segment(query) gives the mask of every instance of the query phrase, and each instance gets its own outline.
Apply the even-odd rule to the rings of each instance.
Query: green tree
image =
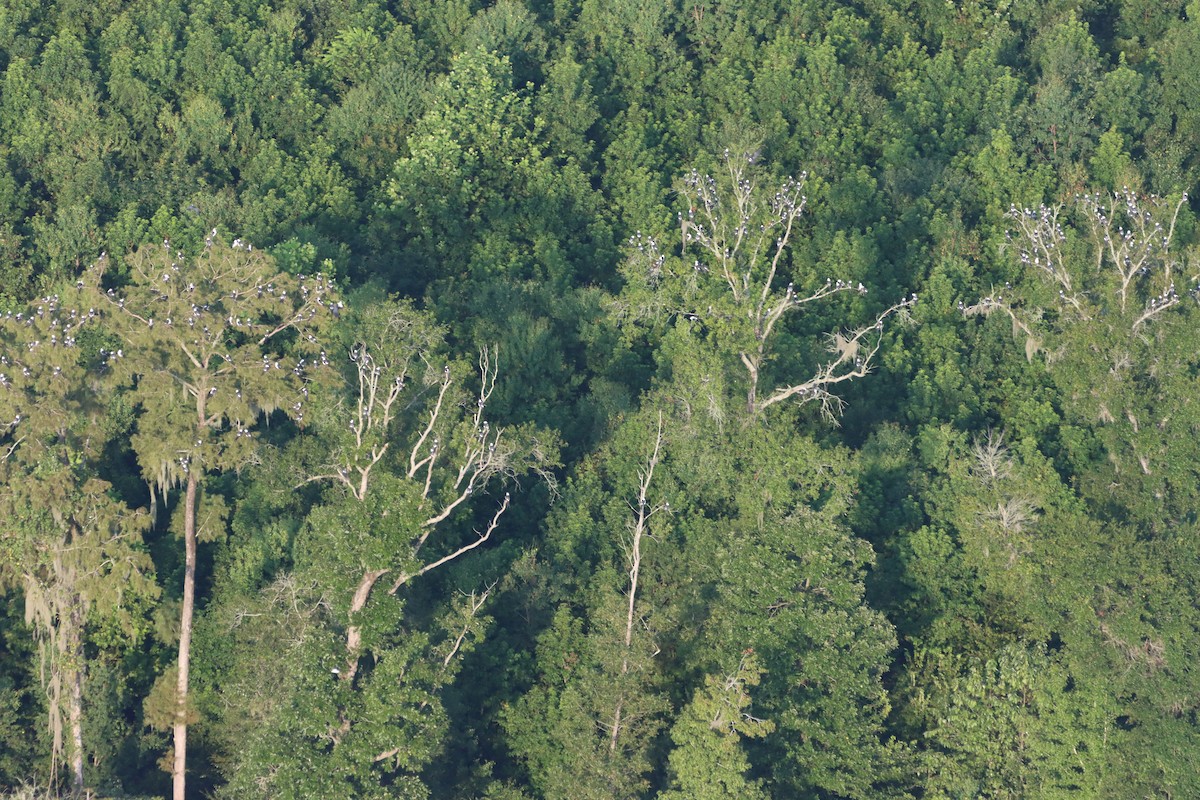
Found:
[[[578,287],[583,283],[608,283],[615,255],[597,196],[577,164],[548,157],[540,140],[542,121],[534,116],[532,98],[512,88],[512,72],[507,59],[476,49],[456,57],[449,74],[438,84],[434,103],[409,139],[409,157],[401,158],[387,187],[395,221],[401,226],[407,274],[392,274],[390,285],[411,294],[424,294],[441,321],[467,321],[453,326],[454,339],[474,347],[498,345],[507,358],[508,384],[500,387],[492,405],[498,419],[556,427],[571,441],[579,438],[576,429],[588,427],[579,407],[588,327],[595,324],[600,311],[593,295]]]
[[[101,286],[109,262],[103,258],[89,271],[91,302],[108,310],[122,346],[109,355],[112,369],[132,382],[132,395],[139,407],[137,431],[131,440],[145,479],[158,494],[184,484],[182,507],[185,565],[180,616],[178,666],[171,701],[174,710],[172,772],[174,797],[183,800],[185,791],[189,672],[195,598],[198,536],[223,534],[223,525],[201,525],[201,481],[205,476],[235,469],[251,461],[256,450],[254,424],[277,410],[303,424],[309,383],[322,374],[328,362],[320,340],[325,324],[343,307],[323,275],[309,277],[276,274],[271,258],[236,239],[231,245],[216,240],[214,231],[199,253],[187,254],[171,248],[170,242],[141,248],[130,257],[129,283],[105,290]]]
[[[1200,4],[1189,2],[1186,8],[1186,19],[1178,21],[1165,34],[1159,44],[1161,68],[1158,78],[1161,83],[1161,102],[1153,109],[1155,120],[1145,137],[1145,146],[1156,190],[1166,193],[1193,187],[1200,172],[1194,152],[1183,143],[1193,140],[1200,127],[1200,108],[1196,107],[1197,67],[1200,62]]]
[[[530,98],[514,90],[512,69],[507,58],[477,48],[457,56],[448,75],[439,84],[433,106],[420,121],[409,141],[410,155],[398,161],[387,191],[410,239],[406,249],[435,278],[452,269],[477,281],[501,277],[510,282],[537,280],[563,289],[577,270],[581,275],[599,276],[607,235],[595,219],[594,199],[580,170],[572,163],[559,165],[543,154],[537,136],[541,124],[533,118]]]
[[[97,477],[97,466],[110,433],[106,421],[114,395],[111,382],[104,378],[104,351],[96,352],[101,314],[86,305],[86,293],[72,289],[0,318],[0,418],[5,454],[0,466],[0,509],[14,529],[0,550],[0,578],[24,592],[27,622],[37,631],[49,717],[52,773],[65,751],[73,789],[82,792],[85,779],[84,720],[85,626],[99,617],[122,617],[122,608],[138,595],[153,596],[157,590],[148,577],[152,564],[140,541],[148,520],[115,497],[109,484]],[[68,745],[64,747],[64,716]]]
[[[639,796],[670,765],[658,734],[672,722],[671,699],[683,705],[705,675],[728,675],[727,654],[753,648],[763,679],[754,696],[755,714],[774,722],[777,731],[752,741],[726,740],[722,752],[741,752],[768,792],[791,797],[826,792],[839,796],[878,797],[890,792],[901,773],[901,748],[880,744],[888,700],[881,681],[894,640],[889,624],[865,605],[862,572],[871,559],[870,547],[853,539],[838,521],[849,505],[852,478],[844,454],[825,450],[788,430],[795,420],[776,426],[762,418],[747,426],[722,411],[725,402],[707,397],[722,388],[693,382],[690,372],[676,372],[676,384],[656,392],[645,405],[665,407],[661,433],[646,410],[620,427],[612,442],[581,466],[552,520],[545,550],[563,598],[551,625],[539,641],[535,685],[502,715],[509,745],[527,767],[533,784],[544,796]],[[698,770],[704,762],[691,738],[677,757]],[[612,740],[617,708],[634,723]],[[722,758],[730,782],[743,769]],[[690,724],[686,712],[674,722],[681,734]],[[640,539],[637,532],[652,511],[653,519]],[[635,625],[627,627],[632,599]],[[650,484],[651,452],[657,454]]]
[[[666,453],[662,414],[653,426],[644,412],[622,428],[617,456],[571,490],[566,513],[560,521],[563,539],[580,538],[579,545],[600,555],[595,564],[575,564],[586,604],[563,603],[538,645],[538,682],[501,718],[511,746],[529,769],[534,786],[546,798],[635,798],[645,794],[654,765],[653,745],[668,707],[662,688],[661,637],[667,635],[660,578],[664,573],[662,539],[670,528],[670,508],[654,478]]]
[[[510,506],[510,495],[487,499],[499,486],[529,472],[548,476],[556,457],[554,437],[540,431],[492,425],[487,412],[500,367],[495,351],[480,354],[477,386],[471,393],[463,364],[446,362],[444,332],[430,317],[405,303],[379,300],[355,312],[336,360],[346,376],[342,391],[323,391],[313,419],[319,447],[299,463],[308,474],[301,483],[327,486],[322,504],[312,509],[298,535],[292,578],[309,613],[312,630],[286,644],[288,658],[281,666],[290,687],[254,739],[250,758],[240,758],[229,790],[241,796],[322,797],[351,785],[357,797],[426,796],[420,774],[441,749],[448,724],[440,696],[488,624],[483,610],[496,582],[456,598],[407,597],[430,581],[429,573],[449,571],[456,561],[492,540]],[[463,523],[473,518],[482,526],[469,533]]]
[[[689,535],[680,560],[697,566],[703,586],[681,604],[688,609],[685,626],[699,628],[700,635],[688,645],[700,674],[718,674],[729,669],[725,654],[752,648],[763,677],[754,694],[755,715],[774,722],[775,732],[743,743],[753,769],[773,796],[903,797],[905,752],[884,734],[884,721],[891,703],[881,680],[896,642],[892,625],[865,601],[864,573],[875,560],[869,544],[852,535],[841,522],[852,503],[854,469],[845,452],[823,447],[791,430],[795,422],[760,421],[750,429],[698,415],[678,424],[690,433],[685,450],[672,455],[691,470],[674,519]]]
[[[1104,762],[1110,755],[1107,739],[1114,736],[1111,701],[1071,685],[1075,682],[1059,656],[1049,656],[1044,645],[1008,645],[986,660],[939,653],[940,664],[951,673],[929,676],[942,691],[936,695],[945,706],[929,710],[937,715],[926,737],[939,756],[932,763],[933,773],[924,786],[936,796],[1002,798],[1084,796],[1103,794]]]
[[[1090,153],[1099,134],[1090,109],[1101,75],[1100,53],[1086,25],[1073,14],[1068,19],[1050,28],[1031,44],[1031,50],[1040,72],[1026,115],[1029,141],[1032,150],[1040,155],[1041,159],[1059,167],[1073,161],[1077,162]]]
[[[675,746],[669,758],[672,789],[657,795],[662,800],[764,800],[768,797],[759,781],[746,777],[750,764],[739,743],[743,739],[763,738],[775,730],[774,722],[752,716],[750,690],[760,682],[762,669],[757,665],[752,648],[742,653],[736,668],[727,675],[710,675],[705,678],[705,684],[683,710],[670,733]]]

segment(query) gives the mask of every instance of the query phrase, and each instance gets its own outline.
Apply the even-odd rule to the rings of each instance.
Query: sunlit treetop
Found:
[[[331,361],[320,343],[322,329],[340,316],[344,307],[329,279],[322,275],[290,275],[278,271],[272,258],[237,239],[226,245],[213,232],[198,253],[189,254],[173,248],[169,242],[140,248],[129,259],[131,267],[127,284],[102,288],[108,261],[104,256],[87,273],[96,304],[106,309],[122,347],[101,353],[103,362],[116,375],[132,382],[142,410],[133,442],[147,479],[163,489],[178,484],[192,469],[219,470],[244,464],[253,456],[253,426],[262,416],[279,410],[303,426],[310,383],[328,370]]]

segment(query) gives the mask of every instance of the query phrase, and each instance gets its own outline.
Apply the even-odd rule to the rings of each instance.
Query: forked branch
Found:
[[[886,318],[913,306],[917,301],[915,294],[881,312],[872,324],[844,333],[830,334],[829,349],[834,357],[820,367],[812,377],[801,383],[778,388],[766,398],[755,402],[752,410],[760,412],[774,404],[797,397],[800,402],[820,401],[823,414],[832,421],[845,403],[830,391],[831,386],[866,376],[872,370],[874,357],[882,344],[882,332]],[[749,360],[743,355],[744,364]]]
[[[433,562],[429,563],[412,573],[402,573],[397,579],[389,591],[390,594],[394,594],[406,583],[456,559],[486,542],[497,528],[500,519],[507,510],[510,503],[510,495],[507,491],[502,502],[483,532],[476,531],[477,539],[461,547]]]
[[[513,450],[504,443],[502,428],[493,429],[485,417],[487,404],[494,390],[498,371],[489,351],[486,347],[481,352],[479,363],[481,384],[469,425],[463,437],[462,447],[451,487],[455,493],[445,505],[421,524],[429,530],[447,518],[476,491],[496,474],[511,474]],[[436,455],[432,448],[426,464],[426,475],[422,495],[423,500],[428,499],[433,485],[432,476],[433,459]],[[427,529],[419,539],[418,548],[430,534]]]

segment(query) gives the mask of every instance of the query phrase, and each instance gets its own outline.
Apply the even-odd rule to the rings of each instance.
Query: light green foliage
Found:
[[[1128,66],[1123,53],[1117,67],[1103,75],[1098,82],[1091,106],[1098,118],[1098,122],[1135,139],[1143,134],[1150,121],[1146,113],[1150,105],[1149,101],[1152,97],[1152,90],[1143,76]]]
[[[932,716],[927,737],[936,754],[927,788],[933,796],[1006,798],[1092,796],[1103,794],[1104,764],[1113,730],[1112,708],[1104,698],[1088,694],[1083,687],[1077,687],[1058,656],[1048,654],[1044,646],[1023,647],[1012,644],[986,660],[956,657],[951,654],[918,653],[918,658],[951,670],[950,674],[927,676],[933,685],[945,688],[938,695],[944,706],[927,709]]]
[[[338,32],[322,57],[322,61],[329,70],[334,79],[350,83],[358,82],[370,76],[371,68],[375,66],[382,46],[380,40],[373,30],[351,27]]]
[[[594,92],[583,67],[576,59],[575,54],[569,51],[547,66],[547,77],[535,105],[539,125],[544,129],[549,151],[555,155],[570,157],[586,170],[593,162],[593,147],[587,136],[588,131],[599,119]]]
[[[405,274],[391,274],[391,284],[424,295],[441,319],[471,319],[457,329],[457,337],[478,347],[499,345],[509,379],[493,402],[499,418],[555,426],[574,439],[575,429],[591,423],[576,410],[582,386],[573,376],[585,344],[584,329],[599,317],[598,303],[579,286],[582,275],[590,281],[607,281],[614,255],[609,230],[599,214],[598,198],[577,164],[545,155],[540,133],[543,122],[534,116],[532,97],[514,90],[508,59],[477,49],[456,57],[449,75],[437,85],[435,106],[421,119],[408,143],[410,155],[399,160],[387,189],[405,240]]]
[[[362,187],[375,187],[385,183],[408,134],[424,109],[430,79],[422,46],[409,27],[398,24],[383,36],[374,30],[351,27],[339,32],[320,62],[332,71],[333,79],[345,81],[347,85],[337,98],[338,103],[327,109],[320,125],[334,150],[327,155],[336,155],[349,174],[359,176],[358,192],[362,194]]]
[[[110,494],[110,485],[96,476],[112,387],[102,376],[102,358],[88,347],[101,316],[82,291],[76,289],[49,296],[17,313],[7,312],[0,323],[0,415],[3,419],[0,510],[12,528],[0,552],[0,580],[24,593],[26,621],[37,633],[54,760],[68,752],[76,789],[83,784],[82,713],[85,624],[110,616],[129,625],[127,606],[136,606],[136,596],[154,596],[158,589],[146,578],[153,568],[140,540],[149,520]]]
[[[236,239],[231,245],[217,240],[215,230],[194,256],[172,249],[169,241],[140,249],[130,257],[129,284],[102,290],[107,261],[103,259],[88,272],[86,285],[91,302],[106,309],[123,347],[102,353],[105,365],[132,384],[131,393],[138,403],[137,432],[130,438],[146,483],[163,496],[180,484],[187,486],[181,506],[185,567],[180,615],[179,660],[176,685],[166,701],[174,704],[174,750],[159,764],[171,767],[177,800],[181,800],[186,770],[186,727],[195,719],[188,698],[198,540],[218,538],[224,533],[222,501],[202,502],[199,483],[207,476],[241,468],[256,456],[255,427],[263,416],[279,411],[303,425],[310,382],[328,372],[328,360],[322,345],[323,328],[343,307],[323,274],[307,278],[277,273],[271,258]]]
[[[652,91],[660,81],[670,80],[672,68],[680,68],[678,53],[667,35],[671,22],[665,7],[645,0],[619,0],[610,3],[582,0],[579,12],[579,26],[588,38],[589,50],[595,61],[594,68],[601,74],[604,84],[634,104],[649,105]]]
[[[1109,190],[1113,190],[1120,186],[1129,185],[1137,180],[1136,169],[1130,156],[1125,150],[1124,140],[1121,134],[1114,128],[1101,135],[1098,146],[1090,164],[1093,175],[1100,185]]]
[[[770,734],[775,726],[771,721],[754,717],[750,694],[751,688],[759,684],[762,669],[756,665],[753,650],[747,649],[742,655],[735,670],[728,675],[707,676],[703,687],[682,711],[670,734],[675,745],[669,760],[673,789],[659,794],[660,800],[731,800],[735,799],[757,800],[768,797],[758,782],[747,778],[749,763],[739,744],[742,738],[761,738]]]
[[[1154,185],[1159,191],[1170,192],[1193,187],[1199,174],[1194,152],[1175,143],[1191,141],[1200,124],[1200,116],[1197,112],[1195,87],[1197,78],[1196,64],[1200,62],[1200,6],[1189,1],[1185,14],[1186,20],[1173,25],[1162,39],[1161,102],[1154,112],[1155,122],[1146,137],[1147,153],[1154,176]]]
[[[473,18],[464,36],[462,51],[484,50],[506,56],[512,66],[514,83],[518,88],[540,77],[547,48],[547,42],[535,16],[519,0],[501,0],[495,4],[480,10]]]
[[[394,202],[412,213],[427,247],[442,250],[461,240],[463,225],[480,213],[487,213],[486,196],[480,197],[480,189],[489,189],[490,173],[515,161],[524,130],[525,102],[512,92],[509,62],[479,49],[460,57],[441,88],[441,101],[420,123],[409,146],[411,156],[399,161],[389,190]]]
[[[1025,207],[1039,203],[1043,197],[1050,179],[1047,170],[1030,165],[1027,155],[1019,151],[1013,139],[1002,126],[993,132],[991,141],[974,156],[971,171],[976,180],[975,190],[986,204],[990,215],[997,224],[1005,212],[1014,205]]]
[[[789,94],[790,101],[783,108],[784,117],[791,125],[791,141],[797,158],[803,158],[813,173],[827,180],[834,180],[849,166],[861,162],[863,149],[869,146],[866,112],[871,111],[872,99],[855,77],[848,64],[860,58],[868,25],[849,10],[838,10],[835,14],[825,35],[798,47],[794,41],[780,40],[779,45],[788,54],[790,71],[793,76]],[[802,60],[802,66],[798,63],[797,52]]]
[[[277,273],[270,257],[238,239],[229,245],[213,237],[194,255],[171,249],[170,241],[143,247],[130,258],[130,284],[105,290],[100,286],[108,263],[103,259],[91,270],[92,303],[105,309],[124,346],[102,355],[114,373],[136,380],[135,395],[142,406],[133,442],[146,480],[161,493],[181,483],[193,470],[200,475],[237,468],[253,458],[255,433],[251,430],[263,415],[281,411],[303,425],[309,380],[328,372],[328,360],[318,335],[342,306],[328,280],[321,274],[305,277]]]
[[[1094,526],[1077,528],[1073,540],[1085,544],[1061,559],[1063,566],[1053,582],[1066,630],[1068,665],[1079,687],[1090,694],[1101,694],[1109,734],[1100,795],[1132,791],[1140,794],[1191,793],[1196,790],[1195,728],[1191,720],[1189,695],[1194,684],[1185,654],[1195,647],[1197,627],[1194,611],[1196,584],[1182,565],[1194,563],[1194,544],[1189,537],[1190,527],[1179,529],[1180,535],[1148,541],[1129,527]],[[1071,581],[1066,575],[1088,575],[1084,582]]]

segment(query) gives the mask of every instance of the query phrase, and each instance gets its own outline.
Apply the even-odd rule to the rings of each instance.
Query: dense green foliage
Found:
[[[1200,3],[1181,0],[688,0],[275,0],[10,1],[0,4],[0,651],[0,795],[182,796],[226,798],[698,798],[1143,798],[1200,797],[1200,228]]]

